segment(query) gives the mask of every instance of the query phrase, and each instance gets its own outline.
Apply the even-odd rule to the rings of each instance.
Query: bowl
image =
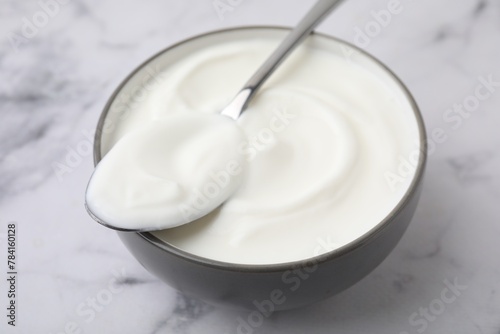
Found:
[[[118,232],[119,237],[129,250],[147,270],[177,290],[187,295],[215,304],[236,306],[255,310],[262,313],[290,309],[307,305],[334,295],[348,288],[367,275],[383,261],[399,241],[411,220],[419,199],[426,158],[425,128],[418,107],[403,83],[385,66],[373,57],[353,45],[326,35],[315,33],[310,38],[311,42],[332,45],[331,52],[356,57],[356,62],[392,82],[394,89],[398,89],[413,109],[419,130],[420,152],[414,177],[408,190],[394,209],[368,232],[340,248],[306,260],[268,265],[250,265],[221,262],[191,254],[160,240],[150,233]],[[123,97],[130,99],[139,93],[133,89],[151,79],[151,71],[173,63],[192,51],[222,41],[261,37],[283,38],[290,29],[279,27],[244,27],[216,31],[191,38],[164,49],[143,63],[124,80],[111,97],[103,111],[98,124],[94,144],[94,163],[98,163],[103,155],[103,146],[113,130],[113,121],[123,116]]]

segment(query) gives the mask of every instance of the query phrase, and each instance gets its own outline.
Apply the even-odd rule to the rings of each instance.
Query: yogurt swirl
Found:
[[[237,122],[245,136],[237,146],[237,152],[247,165],[239,186],[228,200],[211,214],[186,225],[153,233],[160,239],[188,252],[211,259],[234,263],[257,264],[281,263],[305,259],[344,245],[363,235],[384,219],[404,196],[414,175],[409,176],[394,189],[388,185],[386,173],[397,169],[400,157],[408,156],[417,149],[419,134],[417,122],[411,106],[398,84],[374,65],[367,64],[364,57],[348,59],[340,55],[338,42],[313,35],[310,42],[299,48],[277,71],[264,86]],[[238,41],[224,41],[192,50],[181,60],[162,69],[160,83],[147,93],[135,107],[127,111],[128,116],[117,123],[115,130],[104,138],[103,151],[108,151],[128,133],[148,122],[165,119],[174,113],[219,113],[251,74],[277,45],[278,39],[249,37]],[[330,248],[317,249],[326,239]]]

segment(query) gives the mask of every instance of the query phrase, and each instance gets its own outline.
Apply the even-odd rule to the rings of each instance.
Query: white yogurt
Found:
[[[245,159],[237,152],[238,144],[245,140],[244,134],[232,119],[216,114],[180,113],[150,122],[126,134],[99,163],[89,183],[86,195],[86,203],[91,212],[101,220],[114,227],[126,230],[156,230],[175,227],[202,217],[216,208],[233,194],[241,182],[245,166]]]
[[[245,134],[237,146],[237,154],[246,165],[237,189],[225,203],[211,214],[186,225],[153,233],[159,238],[185,251],[211,259],[242,264],[268,264],[302,260],[342,246],[360,237],[382,221],[402,199],[413,178],[413,171],[393,189],[386,180],[387,173],[397,171],[400,160],[418,149],[419,133],[416,118],[407,97],[396,82],[376,65],[370,64],[364,56],[347,58],[332,50],[339,47],[337,42],[315,36],[288,59],[269,80],[238,121]],[[138,165],[134,160],[141,159],[143,154],[149,155],[151,168],[171,156],[152,154],[163,147],[148,142],[148,135],[131,144],[128,135],[151,123],[166,121],[173,112],[200,116],[204,113],[218,114],[248,78],[279,43],[279,38],[243,38],[237,41],[217,42],[203,48],[192,50],[180,60],[167,66],[157,76],[158,80],[146,90],[140,91],[142,97],[124,109],[127,116],[120,120],[109,118],[114,130],[103,137],[103,153],[114,147],[131,153],[121,155],[122,162],[116,161],[113,168],[127,168]],[[207,173],[212,166],[199,163],[194,171],[188,160],[180,160],[178,166],[181,177],[188,186],[186,176]],[[150,182],[136,185],[151,197],[162,193],[162,183]],[[166,188],[166,201],[159,197],[153,200],[154,205],[143,209],[159,212],[172,196]],[[199,151],[197,147],[181,147],[179,155]],[[175,145],[174,133],[163,145]],[[113,179],[106,187],[119,186]]]

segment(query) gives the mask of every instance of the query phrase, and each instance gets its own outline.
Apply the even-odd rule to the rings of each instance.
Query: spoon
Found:
[[[234,120],[238,119],[258,90],[263,84],[287,57],[291,54],[293,50],[305,40],[318,24],[324,20],[329,14],[343,0],[319,0],[292,31],[286,37],[278,47],[247,82],[239,92],[227,106],[221,111],[221,115],[226,116]],[[90,216],[97,222],[109,228],[122,231],[139,232],[154,231],[176,226],[191,222],[185,221],[176,225],[157,226],[153,227],[129,228],[117,227],[99,218],[89,207],[86,201],[85,206]],[[207,212],[205,215],[211,213]]]
[[[319,0],[309,11],[299,23],[285,38],[278,47],[247,82],[244,86],[231,102],[222,110],[221,114],[236,120],[245,109],[258,90],[269,77],[292,52],[298,46],[307,38],[317,25],[323,21],[329,14],[343,0]]]

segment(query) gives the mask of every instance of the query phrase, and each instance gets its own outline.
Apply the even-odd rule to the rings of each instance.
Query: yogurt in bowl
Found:
[[[227,303],[251,307],[255,300],[270,298],[274,290],[289,294],[275,309],[285,309],[306,304],[341,291],[363,277],[385,258],[404,232],[416,206],[425,160],[424,128],[418,109],[407,90],[389,70],[364,52],[331,37],[314,34],[270,78],[237,122],[244,135],[237,147],[238,158],[244,161],[244,168],[233,176],[223,170],[213,170],[210,185],[199,190],[199,198],[183,208],[184,212],[196,214],[211,195],[224,190],[229,178],[238,176],[238,187],[225,203],[209,215],[185,225],[153,233],[120,233],[120,237],[145,267],[177,289],[209,301]],[[108,104],[100,120],[96,137],[95,157],[97,162],[130,134],[152,123],[164,121],[176,114],[197,115],[219,113],[248,78],[277,45],[287,30],[277,28],[244,28],[217,32],[190,39],[159,53],[136,70],[118,89]],[[401,163],[410,159],[414,165],[400,176]],[[350,57],[343,56],[345,48],[357,49]],[[304,275],[296,275],[299,268],[305,269]]]

